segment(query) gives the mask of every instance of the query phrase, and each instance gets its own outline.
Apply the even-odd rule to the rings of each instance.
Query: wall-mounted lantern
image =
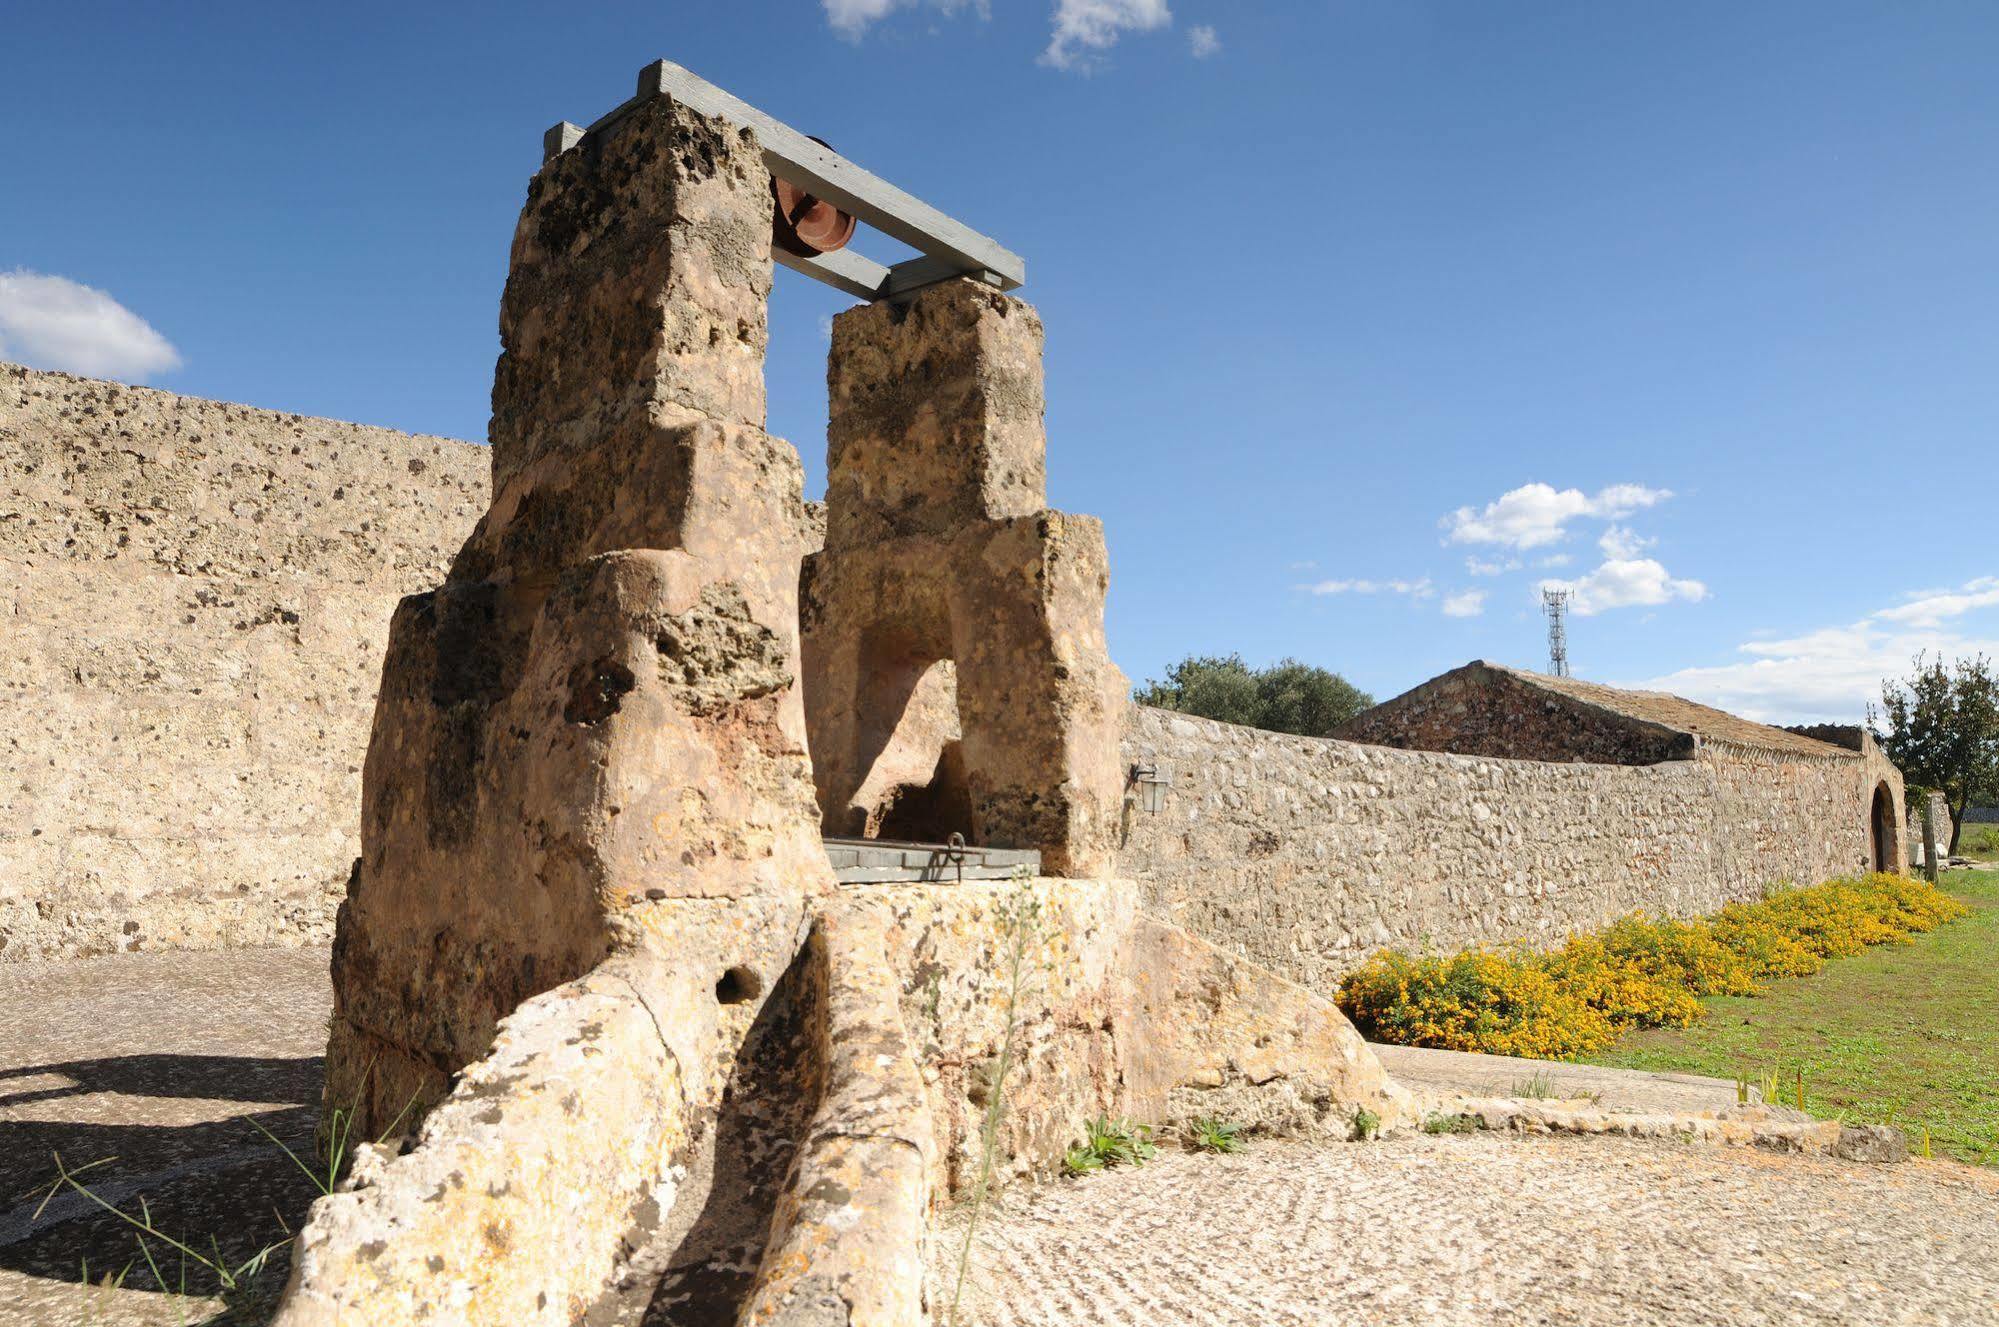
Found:
[[[1154,763],[1137,763],[1130,768],[1130,780],[1136,791],[1138,803],[1143,811],[1150,815],[1158,815],[1163,808],[1166,792],[1171,782],[1170,776]]]

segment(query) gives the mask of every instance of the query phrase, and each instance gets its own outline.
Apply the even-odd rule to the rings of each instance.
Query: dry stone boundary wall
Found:
[[[1404,750],[1271,733],[1133,705],[1122,743],[1127,764],[1156,763],[1172,784],[1157,815],[1128,804],[1119,873],[1143,882],[1145,909],[1313,989],[1328,991],[1371,952],[1384,947],[1451,949],[1517,939],[1542,946],[1637,909],[1682,916],[1709,912],[1782,880],[1809,882],[1860,868],[1866,849],[1866,805],[1858,761],[1779,758],[1704,749],[1698,759],[1643,766],[1544,763]]]
[[[486,504],[488,452],[479,446],[3,365],[0,377],[0,961],[80,956],[117,950],[323,943],[358,849],[360,774],[391,612],[400,595],[434,583]]]

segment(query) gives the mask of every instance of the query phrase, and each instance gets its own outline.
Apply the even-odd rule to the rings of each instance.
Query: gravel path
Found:
[[[1263,1143],[1233,1157],[1164,1156],[1141,1170],[1113,1172],[1016,1191],[983,1219],[964,1319],[969,1324],[1177,1325],[1556,1324],[1747,1327],[1751,1324],[1999,1324],[1999,1174],[1940,1161],[1874,1167],[1740,1149],[1630,1141],[1478,1135],[1404,1138],[1373,1144]],[[933,1302],[943,1322],[964,1217],[955,1213],[932,1250]]]

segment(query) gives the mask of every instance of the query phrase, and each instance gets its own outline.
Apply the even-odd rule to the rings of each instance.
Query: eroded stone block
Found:
[[[1123,789],[1116,747],[1127,685],[1105,649],[1102,614],[1109,573],[1099,523],[1045,509],[1039,323],[1026,305],[971,282],[955,282],[924,291],[903,307],[872,306],[837,319],[829,378],[832,387],[826,546],[807,559],[801,605],[807,708],[820,802],[828,830],[942,841],[955,832],[986,846],[1039,849],[1051,872],[1081,877],[1107,872]],[[941,694],[947,664],[953,695]]]

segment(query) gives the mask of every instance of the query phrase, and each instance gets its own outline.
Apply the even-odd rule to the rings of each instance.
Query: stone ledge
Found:
[[[1836,1120],[1814,1119],[1789,1108],[1752,1103],[1711,1111],[1620,1112],[1602,1109],[1587,1099],[1549,1100],[1431,1095],[1421,1098],[1424,1118],[1440,1115],[1475,1118],[1478,1127],[1488,1131],[1545,1134],[1606,1135],[1734,1146],[1753,1146],[1781,1152],[1832,1156],[1860,1162],[1887,1164],[1908,1160],[1907,1141],[1899,1131],[1886,1126],[1847,1126]]]

